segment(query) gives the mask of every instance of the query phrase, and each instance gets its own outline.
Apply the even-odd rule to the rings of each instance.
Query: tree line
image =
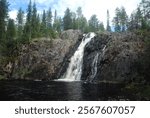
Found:
[[[20,8],[18,11],[17,15],[16,22],[8,17],[9,5],[9,3],[5,0],[0,0],[0,9],[1,7],[0,14],[0,39],[9,38],[13,38],[21,40],[21,42],[25,43],[30,41],[31,39],[41,37],[56,38],[56,37],[61,31],[71,29],[78,29],[84,32],[89,32],[94,31],[92,32],[101,31],[109,31],[121,32],[129,30],[144,29],[150,30],[150,1],[148,0],[142,0],[135,11],[129,16],[128,16],[124,7],[118,8],[116,8],[115,12],[115,16],[111,23],[110,18],[109,12],[107,9],[107,24],[106,29],[105,29],[102,21],[101,23],[95,14],[93,14],[88,21],[82,12],[82,8],[80,7],[77,8],[76,12],[72,12],[69,8],[67,8],[63,17],[62,18],[58,16],[57,17],[57,13],[56,9],[53,17],[52,12],[51,8],[50,7],[47,11],[45,10],[44,9],[42,14],[37,13],[37,8],[35,3],[29,2],[28,7],[26,13],[27,14],[25,17],[25,12]]]
[[[115,18],[114,16],[112,23],[113,21],[114,31],[119,32],[123,32],[129,30],[127,31],[140,30],[148,30],[149,32],[150,28],[150,1],[148,0],[142,0],[138,6],[137,9],[136,9],[132,12],[130,16],[128,16],[124,7],[118,8],[116,8],[115,13]]]

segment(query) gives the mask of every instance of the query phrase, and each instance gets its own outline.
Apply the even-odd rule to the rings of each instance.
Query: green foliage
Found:
[[[5,29],[6,23],[5,19],[7,19],[8,15],[7,17],[8,13],[8,8],[9,4],[8,4],[7,0],[0,0],[0,40],[5,38]]]
[[[32,13],[31,26],[32,27],[31,36],[32,38],[36,38],[38,33],[38,27],[39,23],[37,15],[37,10],[36,5],[34,2],[33,6],[32,10],[33,8]]]
[[[115,13],[115,17],[113,18],[113,22],[115,29],[116,32],[124,32],[125,31],[127,27],[128,17],[124,7],[120,7],[122,8],[116,8]]]
[[[100,23],[99,26],[99,30],[100,32],[104,32],[105,30],[103,23]],[[110,31],[112,30],[108,28],[109,33]]]
[[[21,8],[18,10],[16,21],[17,19],[17,39],[21,40],[23,33],[23,25],[24,19],[23,21],[24,17],[24,13]]]
[[[52,29],[52,12],[50,7],[49,10],[47,12],[46,23],[47,21],[47,27],[50,29]],[[54,22],[55,22],[57,18],[57,14],[55,10],[55,17]]]
[[[53,31],[54,35],[56,31],[59,35],[60,34],[62,30],[62,26],[63,22],[60,16],[59,18],[57,15],[57,11],[55,10],[54,20],[53,27],[54,33]],[[56,36],[56,35],[55,34],[55,36]]]
[[[28,45],[31,40],[32,30],[32,4],[31,0],[30,0],[27,10],[26,21],[23,32],[22,41],[20,42],[24,43],[28,43]]]
[[[27,24],[31,24],[32,18],[32,4],[31,0],[30,1],[27,9],[27,13],[26,22]]]
[[[65,12],[65,14],[63,20],[64,30],[72,29],[72,25],[71,12],[69,8],[67,8]]]
[[[23,44],[29,44],[31,40],[31,24],[27,23],[26,23],[24,27],[23,34],[22,38],[20,42]]]
[[[98,31],[99,22],[96,15],[92,15],[89,21],[89,29],[91,32],[95,32]]]
[[[8,39],[12,39],[10,38],[14,39],[16,35],[16,30],[15,26],[14,21],[13,19],[9,19],[8,22],[7,30],[6,35],[7,40]]]
[[[150,31],[150,13],[149,15],[150,11],[150,1],[148,0],[142,0],[135,12],[132,13],[130,17],[130,20],[128,26],[129,28],[127,29],[132,30],[137,30],[141,29],[142,30],[146,30]]]

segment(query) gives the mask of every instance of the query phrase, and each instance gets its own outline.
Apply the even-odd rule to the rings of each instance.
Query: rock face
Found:
[[[136,67],[135,69],[136,63],[141,56],[144,51],[144,43],[138,36],[133,33],[125,32],[127,33],[114,33],[110,34],[110,33],[97,34],[97,36],[90,42],[86,45],[85,50],[83,65],[83,67],[82,80],[93,81],[108,81],[115,82],[130,81],[135,79],[138,75],[138,72]],[[96,66],[97,66],[94,70],[92,69]]]
[[[142,61],[142,55],[146,55],[150,52],[144,54],[145,50],[145,44],[141,37],[135,34],[130,32],[118,33],[111,33],[105,32],[103,33],[98,33],[97,36],[92,39],[85,47],[83,61],[82,71],[82,75],[81,79],[84,80],[94,82],[104,81],[111,82],[115,82],[132,81],[139,77],[140,77],[139,73],[145,73],[140,70],[146,70],[147,63],[143,63],[145,65],[139,68],[138,62],[141,58]],[[9,63],[4,67],[0,66],[0,75],[4,75],[4,77],[7,77],[7,73],[11,73],[11,78],[18,79],[31,79],[50,80],[60,78],[66,71],[71,57],[77,49],[80,43],[83,36],[81,32],[77,30],[69,30],[64,32],[60,35],[60,39],[56,39],[52,40],[48,39],[37,39],[31,42],[30,45],[24,45],[21,49],[20,47],[19,55],[14,64]],[[145,75],[148,76],[150,75]]]
[[[62,32],[61,37],[63,39],[57,39],[51,40],[45,39],[41,39],[33,41],[29,46],[25,45],[21,49],[19,58],[16,61],[14,70],[12,76],[12,78],[19,79],[37,79],[48,80],[58,78],[64,73],[67,67],[68,61],[70,57],[71,57],[78,46],[80,42],[78,39],[82,38],[82,34],[80,31],[76,30],[67,30],[69,31]]]

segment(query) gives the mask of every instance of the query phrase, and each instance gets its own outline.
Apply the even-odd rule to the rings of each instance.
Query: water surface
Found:
[[[134,98],[129,94],[121,90],[125,86],[121,84],[111,84],[107,83],[95,84],[80,82],[71,82],[51,81],[22,81],[16,80],[8,81],[4,80],[6,81],[0,81],[0,100],[24,100],[47,101],[69,101],[77,101],[81,100],[85,101],[108,100],[134,100]]]

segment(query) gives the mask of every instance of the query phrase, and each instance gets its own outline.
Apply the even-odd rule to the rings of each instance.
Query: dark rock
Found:
[[[117,82],[128,81],[132,80],[138,76],[138,74],[137,69],[134,68],[137,61],[141,56],[144,50],[144,43],[138,36],[133,33],[127,32],[123,33],[118,33],[106,34],[108,33],[101,34],[97,34],[97,36],[90,42],[86,45],[84,55],[83,63],[83,67],[82,80],[93,81],[108,81]],[[97,73],[93,79],[93,76],[90,74],[92,74],[93,62],[96,55],[96,54],[100,54],[99,55],[97,62]],[[104,48],[105,46],[105,50]]]
[[[35,40],[28,45],[24,45],[20,51],[20,55],[16,61],[15,66],[13,73],[12,78],[19,79],[36,79],[49,80],[58,78],[65,72],[69,62],[69,59],[73,54],[81,41],[78,40],[82,33],[80,31],[76,30],[69,30],[68,31],[64,31],[61,35],[62,39],[53,39],[55,40],[45,39],[43,38]]]

